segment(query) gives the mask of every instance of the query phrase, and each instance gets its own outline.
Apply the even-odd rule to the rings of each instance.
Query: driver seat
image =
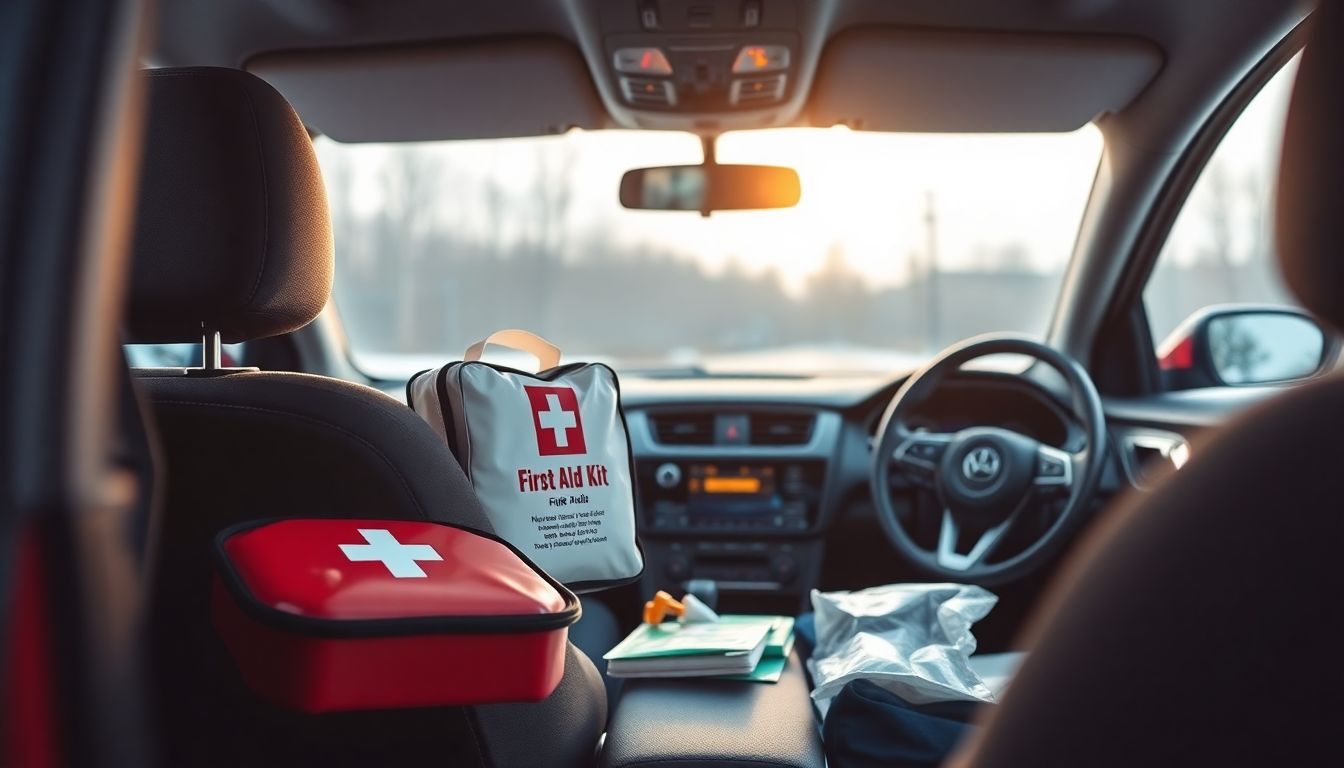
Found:
[[[1337,660],[1344,627],[1344,472],[1344,378],[1335,375],[1295,389],[1246,414],[1192,451],[1192,460],[1150,496],[1132,496],[1109,511],[1058,578],[1028,636],[1031,653],[980,733],[952,762],[963,766],[1339,765],[1344,727],[1344,669]],[[1277,243],[1283,274],[1303,304],[1335,328],[1344,328],[1344,74],[1344,2],[1326,0],[1312,18],[1313,29],[1299,69],[1285,136],[1277,208]]]

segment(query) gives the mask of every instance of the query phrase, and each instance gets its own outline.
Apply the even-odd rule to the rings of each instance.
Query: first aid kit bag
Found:
[[[310,713],[414,707],[540,701],[552,693],[563,677],[568,628],[581,615],[577,597],[506,543],[480,533],[429,521],[296,518],[248,523],[221,531],[215,542],[216,567],[211,609],[213,625],[249,688],[262,697],[287,708]]]
[[[643,557],[636,535],[632,456],[615,373],[606,365],[581,363],[559,366],[560,350],[545,340],[525,331],[501,331],[467,349],[463,361],[418,373],[407,384],[407,401],[447,442],[475,490],[496,532],[573,591],[589,592],[633,582],[643,573]],[[538,359],[540,373],[535,374],[479,361],[488,343],[526,351]]]

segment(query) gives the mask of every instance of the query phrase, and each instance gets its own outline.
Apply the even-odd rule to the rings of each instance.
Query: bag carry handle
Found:
[[[560,363],[561,349],[538,335],[527,331],[516,329],[507,329],[495,332],[468,347],[464,354],[464,361],[476,361],[480,359],[487,345],[498,345],[528,353],[537,358],[539,366],[538,370],[543,371],[557,367]]]

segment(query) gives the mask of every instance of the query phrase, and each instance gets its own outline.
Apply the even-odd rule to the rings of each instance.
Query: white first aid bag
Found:
[[[418,373],[407,384],[408,403],[445,439],[473,486],[497,533],[573,591],[589,592],[632,582],[643,572],[643,557],[636,537],[632,457],[615,373],[605,365],[577,363],[559,366],[560,349],[527,331],[508,330],[496,333],[467,349],[463,361]],[[534,374],[479,361],[487,344],[509,347],[534,354],[541,372]]]

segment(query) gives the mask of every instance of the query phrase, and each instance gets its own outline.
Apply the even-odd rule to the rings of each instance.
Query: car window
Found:
[[[198,367],[202,365],[203,356],[202,345],[198,343],[148,343],[123,345],[128,365],[133,368],[167,368]],[[235,367],[242,364],[245,343],[222,344],[221,355],[221,362],[224,367]]]
[[[1143,296],[1154,344],[1164,369],[1181,363],[1189,350],[1181,347],[1193,322],[1212,309],[1229,310],[1229,305],[1254,305],[1295,308],[1296,304],[1278,272],[1274,250],[1273,205],[1286,111],[1297,67],[1296,57],[1266,84],[1227,132],[1195,184],[1168,237]],[[1283,337],[1284,323],[1279,319],[1267,324],[1266,337]],[[1229,322],[1213,327],[1224,336],[1245,326]],[[1282,370],[1282,361],[1266,361],[1270,369]],[[1240,377],[1245,381],[1254,374],[1242,365]],[[1235,342],[1220,348],[1240,348]]]
[[[524,327],[556,341],[571,359],[599,360],[658,375],[843,373],[905,370],[957,339],[993,330],[1043,335],[1054,307],[1101,153],[1101,133],[1092,124],[1072,133],[1033,135],[923,135],[798,128],[725,133],[717,143],[718,162],[786,165],[799,170],[803,194],[798,206],[784,210],[719,212],[707,218],[696,213],[621,209],[617,194],[623,172],[636,167],[701,162],[699,138],[677,132],[602,130],[534,138],[387,144],[343,144],[322,137],[315,141],[333,212],[337,262],[334,296],[358,368],[389,380],[459,357],[466,346],[499,328]]]

